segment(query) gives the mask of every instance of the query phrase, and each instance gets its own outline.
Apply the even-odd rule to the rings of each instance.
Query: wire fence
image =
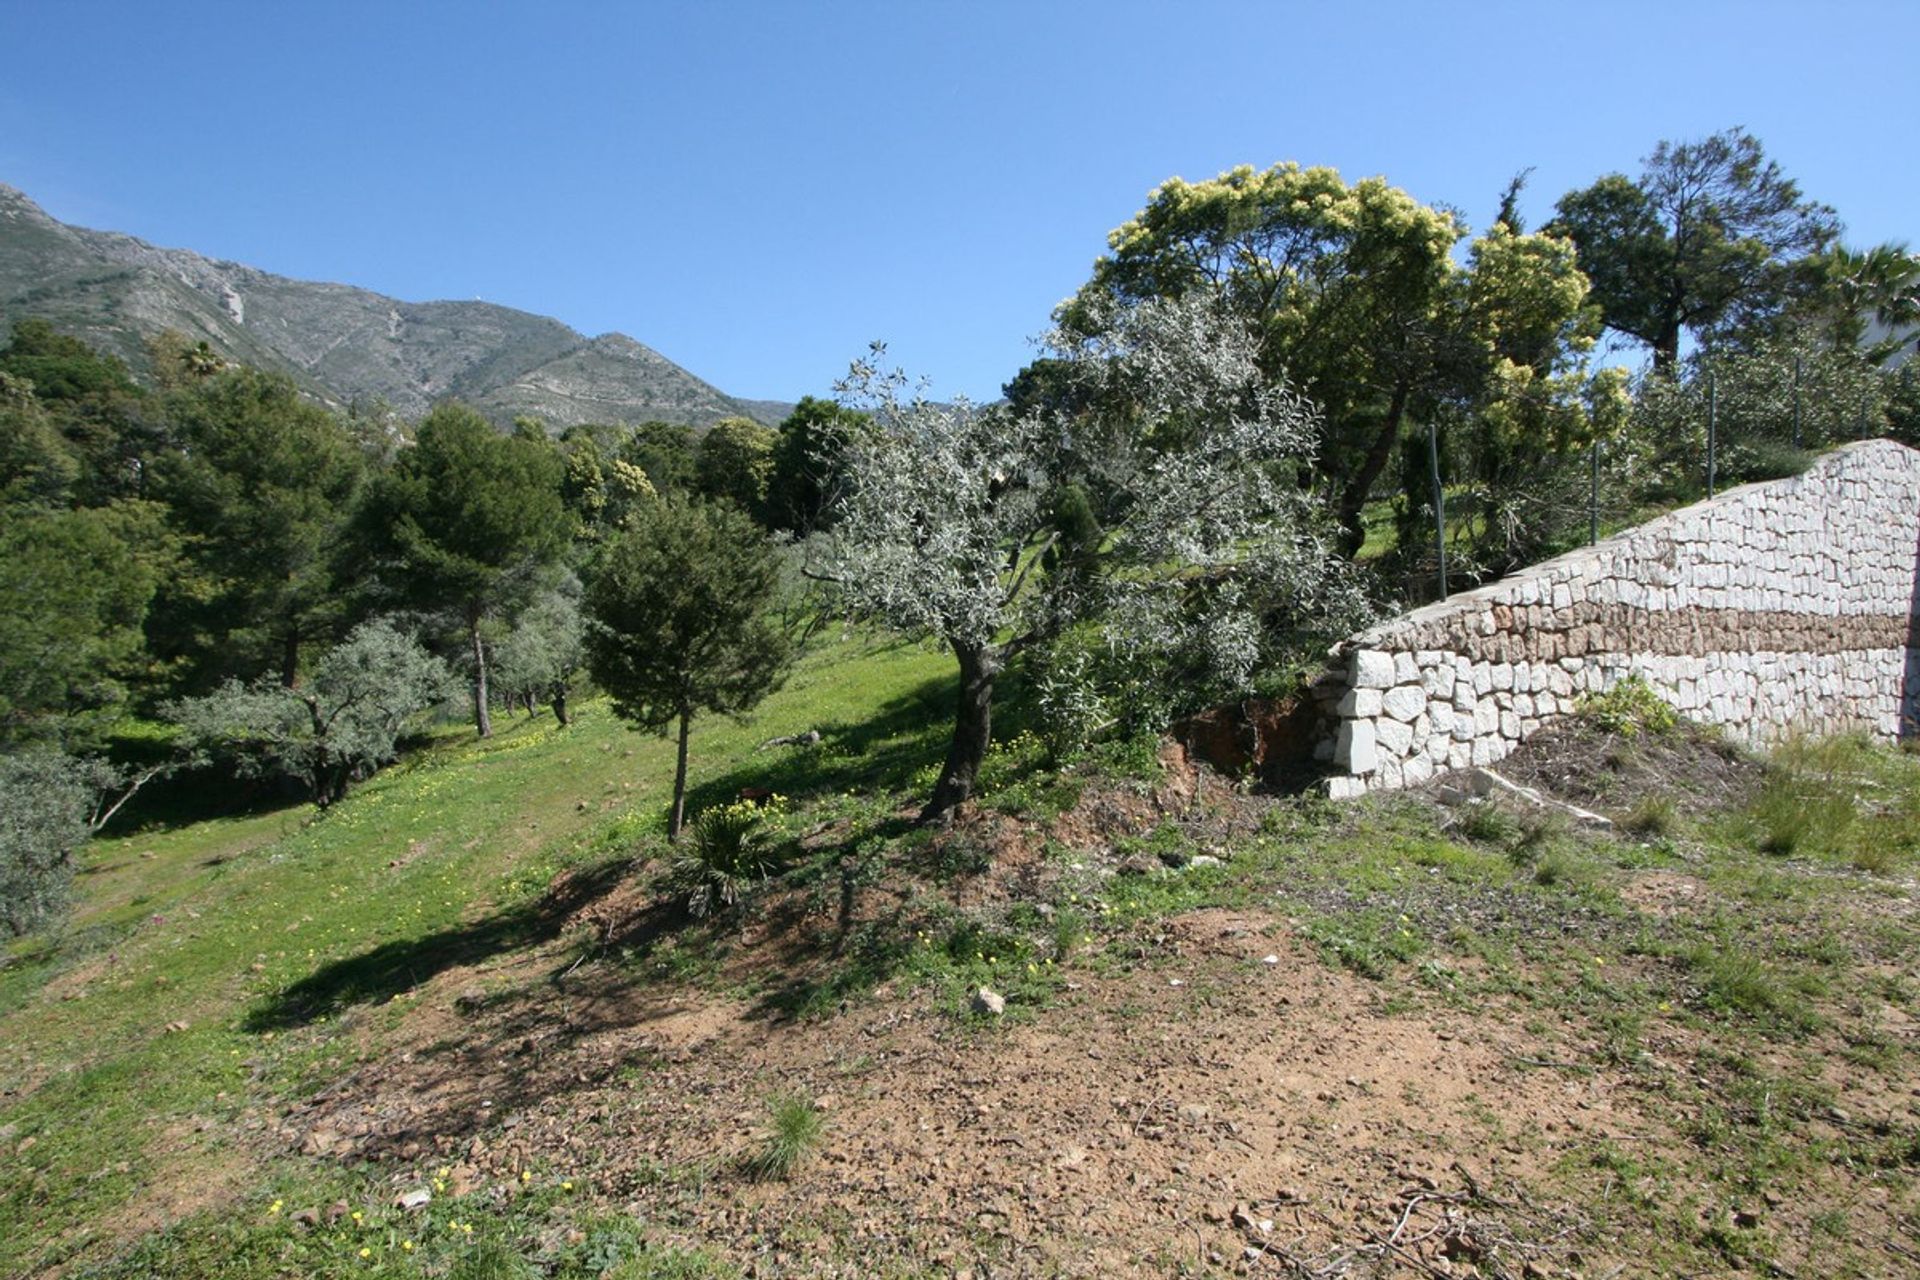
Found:
[[[1395,546],[1380,565],[1409,602],[1436,599],[1481,583],[1735,486],[1799,474],[1820,451],[1851,440],[1911,436],[1915,391],[1911,366],[1840,379],[1799,360],[1736,364],[1725,372],[1704,361],[1693,378],[1642,382],[1628,426],[1614,437],[1524,456],[1499,475],[1452,455],[1440,425],[1430,422],[1423,440],[1409,440],[1397,510]]]

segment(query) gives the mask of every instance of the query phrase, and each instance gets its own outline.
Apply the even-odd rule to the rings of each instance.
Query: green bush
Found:
[[[1059,763],[1079,756],[1112,721],[1095,672],[1096,657],[1089,653],[1086,638],[1074,636],[1057,641],[1039,655],[1034,682],[1041,737],[1051,762]]]
[[[89,815],[95,793],[88,763],[53,752],[37,751],[0,758],[0,927],[17,936],[58,923],[66,914],[75,870],[74,856],[90,835]]]
[[[1847,847],[1860,828],[1862,816],[1857,788],[1869,749],[1856,739],[1842,737],[1825,739],[1792,738],[1775,749],[1764,786],[1748,809],[1755,828],[1754,842],[1761,851],[1782,856],[1833,853]]]
[[[1673,834],[1679,825],[1679,814],[1672,798],[1667,796],[1648,796],[1639,801],[1620,823],[1621,829],[1629,834],[1647,837],[1665,837]]]
[[[672,864],[669,881],[676,893],[685,893],[689,912],[699,919],[717,909],[731,908],[752,885],[770,876],[778,866],[777,849],[766,818],[784,806],[780,797],[776,797],[766,809],[745,800],[702,812],[690,826],[690,839],[681,847]]]
[[[1601,728],[1626,737],[1635,737],[1643,732],[1656,735],[1668,732],[1677,724],[1677,713],[1660,696],[1643,677],[1636,674],[1620,681],[1607,691],[1584,698],[1579,705],[1579,712]]]

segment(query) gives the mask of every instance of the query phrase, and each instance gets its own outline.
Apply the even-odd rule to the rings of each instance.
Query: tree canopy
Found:
[[[1779,312],[1805,282],[1804,261],[1829,246],[1840,230],[1833,209],[1806,199],[1750,133],[1736,127],[1693,142],[1656,144],[1637,180],[1615,173],[1562,197],[1550,229],[1573,239],[1607,326],[1649,345],[1657,370],[1669,370],[1677,360],[1682,332],[1709,333],[1728,326],[1749,326]]]
[[[474,715],[480,737],[491,733],[487,686],[488,661],[481,623],[495,613],[509,610],[533,592],[540,572],[556,560],[568,543],[572,522],[563,500],[564,461],[546,441],[501,434],[470,408],[451,402],[437,407],[420,423],[414,444],[374,486],[361,523],[368,547],[377,558],[376,573],[406,605],[451,611],[465,627],[472,660]]]
[[[727,418],[713,425],[701,439],[696,452],[695,479],[697,490],[708,499],[729,501],[752,516],[760,517],[764,512],[769,480],[773,471],[773,453],[778,433],[747,418]]]
[[[1254,336],[1205,296],[1119,307],[1079,332],[1058,331],[1049,343],[1062,381],[1078,390],[1023,413],[905,398],[905,379],[872,359],[855,364],[845,391],[874,419],[874,430],[854,436],[846,455],[850,480],[824,566],[856,605],[902,629],[936,635],[952,649],[961,674],[953,740],[923,818],[941,819],[971,796],[989,739],[994,683],[1010,660],[1080,620],[1103,619],[1117,647],[1171,648],[1198,639],[1219,686],[1243,687],[1264,655],[1276,599],[1296,623],[1331,616],[1358,600],[1294,478],[1317,444],[1318,423],[1308,403],[1264,377]]]
[[[107,508],[50,509],[0,508],[0,621],[0,748],[19,742],[83,743],[96,735],[104,722],[123,711],[130,689],[148,666],[144,627],[157,584],[168,570],[171,546],[158,509],[149,503],[126,503]]]
[[[865,416],[832,400],[806,396],[780,425],[778,440],[774,446],[766,506],[768,525],[801,536],[826,527],[847,484],[845,454],[849,437],[869,425]]]
[[[1115,309],[1155,298],[1208,297],[1252,334],[1262,375],[1270,386],[1292,385],[1322,410],[1325,425],[1308,468],[1343,530],[1342,548],[1353,553],[1362,542],[1362,514],[1409,424],[1496,414],[1514,428],[1539,429],[1585,399],[1569,376],[1572,360],[1590,344],[1596,321],[1586,308],[1586,284],[1564,239],[1519,232],[1511,187],[1506,217],[1476,243],[1464,269],[1450,257],[1467,228],[1452,212],[1422,204],[1378,177],[1347,184],[1334,170],[1287,163],[1261,171],[1243,165],[1202,184],[1173,179],[1153,191],[1145,209],[1109,236],[1110,253],[1096,263],[1091,280],[1059,312],[1064,329],[1092,333]],[[1016,402],[1057,392],[1056,380],[1038,364],[1008,388]]]
[[[176,394],[169,406],[182,447],[157,466],[156,489],[210,589],[188,605],[199,667],[248,677],[262,670],[275,670],[289,686],[297,676],[302,643],[334,632],[343,619],[346,593],[337,579],[338,539],[365,472],[365,457],[333,415],[301,398],[288,378],[237,367],[197,379]]]
[[[790,653],[789,639],[767,616],[780,582],[778,561],[762,530],[736,507],[670,497],[636,509],[626,526],[607,541],[594,562],[585,593],[587,661],[596,682],[611,696],[616,713],[639,728],[664,734],[677,727],[679,743],[668,835],[677,840],[683,825],[690,727],[699,713],[741,714],[780,684]]]

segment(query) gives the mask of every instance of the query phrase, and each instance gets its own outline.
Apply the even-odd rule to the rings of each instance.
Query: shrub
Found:
[[[1649,796],[1641,800],[1620,822],[1621,829],[1632,835],[1651,837],[1669,836],[1676,830],[1679,822],[1679,815],[1671,796]]]
[[[1640,733],[1665,734],[1677,724],[1677,713],[1660,696],[1642,676],[1636,674],[1620,681],[1603,693],[1592,695],[1582,700],[1578,707],[1581,713],[1603,729],[1627,737],[1637,737]]]
[[[1518,837],[1520,828],[1514,817],[1497,803],[1483,799],[1462,805],[1454,824],[1455,831],[1467,839],[1482,843],[1507,844]]]
[[[1040,724],[1040,735],[1052,763],[1058,763],[1080,755],[1111,720],[1097,682],[1092,661],[1084,646],[1062,641],[1043,652],[1034,681]]]
[[[1749,816],[1755,827],[1755,843],[1761,851],[1782,856],[1840,850],[1861,829],[1862,817],[1856,785],[1866,746],[1855,739],[1842,737],[1822,740],[1790,739],[1775,750],[1766,784],[1750,806]]]
[[[752,884],[768,877],[778,865],[772,837],[766,821],[769,810],[776,810],[784,803],[777,796],[767,810],[744,800],[703,812],[691,823],[691,840],[679,848],[670,873],[670,884],[677,893],[685,893],[689,912],[699,919],[717,908],[732,907]]]
[[[0,758],[0,924],[16,937],[58,922],[66,913],[74,874],[74,855],[91,834],[89,818],[95,792],[87,763],[47,750]]]

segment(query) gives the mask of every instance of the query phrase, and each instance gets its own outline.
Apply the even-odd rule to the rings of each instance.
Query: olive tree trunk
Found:
[[[999,654],[989,645],[964,644],[953,640],[952,647],[959,664],[961,674],[955,719],[955,728],[943,771],[920,818],[921,822],[950,822],[953,812],[971,798],[990,741],[992,687],[1000,666]]]

